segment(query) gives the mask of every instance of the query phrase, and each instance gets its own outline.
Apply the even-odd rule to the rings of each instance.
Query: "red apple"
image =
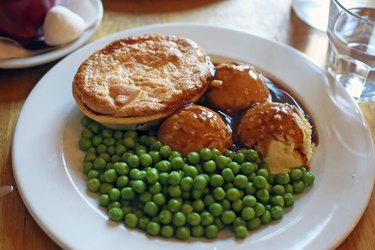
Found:
[[[0,0],[0,35],[6,36],[22,41],[31,40],[36,38],[42,35],[42,27],[44,19],[49,9],[55,5],[56,0]]]

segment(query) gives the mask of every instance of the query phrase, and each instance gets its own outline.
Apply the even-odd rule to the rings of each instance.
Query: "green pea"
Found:
[[[277,195],[272,197],[271,196],[270,203],[271,205],[276,206],[284,207],[285,203],[283,196],[279,195]]]
[[[176,212],[180,210],[182,205],[181,201],[180,201],[176,199],[173,198],[169,200],[168,203],[168,208],[170,211],[175,213]]]
[[[238,200],[240,197],[240,193],[238,189],[236,188],[232,188],[228,189],[226,193],[226,197],[228,200],[233,202],[234,201]]]
[[[309,186],[313,184],[315,180],[315,176],[310,172],[307,172],[302,175],[302,180],[305,185],[305,186]]]
[[[92,120],[88,117],[87,116],[83,116],[81,119],[81,124],[85,127],[86,127],[92,122],[94,121]]]
[[[100,188],[100,182],[98,178],[92,178],[88,180],[87,183],[88,190],[92,192],[97,192]]]
[[[272,218],[270,211],[266,210],[262,216],[260,217],[262,225],[263,224],[267,224],[271,222]]]
[[[292,194],[291,193],[287,193],[282,197],[284,197],[285,205],[286,207],[290,207],[294,205],[294,199]]]
[[[144,206],[144,210],[145,214],[146,214],[153,217],[154,216],[158,213],[159,209],[159,208],[156,204],[156,203],[152,201],[147,201],[149,202],[146,202]]]
[[[116,162],[113,164],[113,168],[117,171],[115,172],[119,175],[127,175],[129,173],[130,169],[128,165],[124,162]]]
[[[121,191],[121,195],[122,199],[131,201],[132,200],[135,198],[135,193],[131,187],[124,187]]]
[[[160,225],[158,223],[151,221],[147,224],[146,231],[146,232],[153,236],[155,236],[159,235],[160,231]]]
[[[168,210],[163,210],[159,213],[159,217],[160,223],[165,224],[170,224],[172,221],[172,213]]]
[[[254,207],[257,201],[255,197],[252,195],[247,195],[242,198],[242,202],[244,207]]]
[[[208,211],[214,216],[220,216],[223,211],[223,208],[221,204],[216,202],[209,204]]]
[[[289,184],[285,184],[284,186],[285,190],[285,193],[289,193],[293,194],[294,193],[293,186],[292,185],[288,183]]]
[[[163,173],[159,173],[159,175],[158,179],[159,183],[163,186],[167,186],[168,184],[168,178],[169,174],[165,172],[161,172]]]
[[[222,222],[227,225],[228,225],[234,222],[234,221],[236,217],[236,216],[235,212],[234,212],[230,210],[226,210],[225,212],[224,210],[220,217]]]
[[[296,168],[291,170],[289,176],[290,174],[290,179],[294,180],[292,181],[300,180],[302,177],[302,171],[300,169]]]
[[[93,168],[93,163],[91,162],[84,162],[83,165],[83,170],[85,174],[88,174]]]
[[[189,152],[187,155],[187,160],[189,164],[195,165],[199,163],[200,161],[200,157],[199,153],[195,152]]]
[[[191,229],[191,235],[194,237],[200,237],[204,235],[204,227],[200,225],[196,225],[198,226],[192,226]]]
[[[254,186],[258,189],[262,189],[266,188],[267,184],[267,179],[263,176],[255,176],[252,181]]]
[[[175,235],[177,239],[182,240],[188,240],[190,237],[190,229],[188,227],[184,226],[179,226],[181,227],[177,227],[175,231]]]
[[[136,155],[132,155],[130,156],[129,156],[127,160],[127,164],[128,164],[130,168],[138,168],[139,166],[140,161],[138,156]]]
[[[202,201],[204,200],[199,199],[197,199],[193,201],[192,204],[193,207],[195,211],[200,212],[204,210],[205,206],[204,202]]]
[[[145,204],[147,202],[152,200],[152,194],[146,191],[144,192],[140,194],[139,194],[138,198],[140,202],[140,203]]]
[[[160,193],[162,189],[161,186],[160,182],[157,182],[148,186],[148,189],[151,194],[155,194]],[[159,176],[160,178],[160,173]]]
[[[127,150],[127,148],[123,145],[118,145],[115,147],[115,151],[114,152],[118,155],[120,155],[124,154]]]
[[[150,151],[149,154],[151,156],[153,164],[154,163],[155,164],[161,161],[161,157],[159,152],[157,151]]]
[[[191,202],[185,200],[185,204],[184,202],[181,208],[181,211],[185,214],[189,214],[193,212],[194,210],[193,206],[189,203]]]
[[[256,217],[252,219],[248,221],[247,220],[246,226],[248,230],[255,230],[261,226],[261,219],[258,217]]]
[[[186,217],[184,213],[180,212],[175,212],[177,213],[174,213],[172,221],[175,226],[181,226],[185,225],[186,221]]]
[[[246,176],[241,174],[239,174],[235,176],[234,181],[234,186],[237,188],[242,189],[246,188],[247,184],[248,184],[248,180]]]
[[[159,173],[157,169],[153,168],[149,168],[146,172],[146,177],[147,183],[152,184],[156,183],[157,182],[159,177]]]
[[[214,220],[214,218],[212,214],[208,212],[202,212],[201,215],[201,223],[204,227],[205,226],[212,224]]]
[[[266,210],[265,206],[261,203],[257,202],[254,207],[255,213],[257,217],[258,217],[262,216],[265,212]]]
[[[181,180],[181,176],[179,172],[175,171],[173,171],[169,173],[168,178],[168,183],[171,185],[177,185],[179,184]]]
[[[240,152],[239,152],[235,154],[233,158],[234,161],[241,165],[243,163],[246,161],[245,154],[244,154]]]
[[[277,184],[273,186],[272,185],[271,192],[274,195],[284,195],[285,193],[285,187],[283,185]]]
[[[170,162],[166,160],[161,160],[163,161],[158,162],[155,166],[156,169],[160,172],[168,173],[171,169]]]
[[[265,189],[259,189],[256,193],[256,197],[259,201],[264,203],[268,202],[268,201],[270,197],[269,192]]]
[[[270,211],[272,219],[277,220],[282,218],[283,214],[283,208],[279,206],[272,206]]]
[[[208,182],[206,178],[203,174],[200,174],[196,176],[193,180],[193,185],[194,189],[198,189],[201,190],[205,188],[207,186]]]
[[[180,186],[169,186],[168,189],[168,195],[173,198],[180,198],[182,194],[182,190],[181,190]]]
[[[183,191],[191,191],[193,186],[193,178],[189,177],[191,176],[187,176],[183,178],[182,179],[180,183],[180,186]]]
[[[158,141],[155,137],[155,141],[153,141],[150,145],[150,150],[154,150],[156,151],[160,149],[163,145],[162,142]]]
[[[253,149],[249,149],[245,151],[245,157],[246,161],[255,162],[259,157],[259,155],[257,151]]]
[[[116,181],[118,176],[116,170],[114,169],[109,169],[104,172],[104,178],[105,182],[110,183],[114,183]]]
[[[92,139],[92,144],[95,146],[97,146],[101,144],[103,140],[103,137],[100,135],[94,135]]]
[[[108,210],[108,212],[109,218],[114,221],[121,221],[123,219],[124,213],[123,215],[123,211],[122,209],[117,207],[114,207]]]
[[[109,194],[110,190],[114,187],[112,184],[108,183],[103,183],[100,187],[100,193],[103,194]]]
[[[110,199],[108,194],[102,194],[101,196],[100,194],[99,200],[99,204],[104,207],[108,206],[109,202],[110,204]]]
[[[161,146],[159,150],[160,156],[164,159],[168,159],[172,151],[171,147],[167,145],[162,145],[164,146]]]
[[[146,184],[141,180],[136,180],[134,181],[133,181],[131,186],[134,191],[139,194],[143,193],[146,189]]]
[[[231,208],[231,204],[229,200],[225,199],[221,200],[223,201],[220,201],[221,206],[222,204],[223,210],[230,210]]]
[[[216,226],[218,225],[212,224],[214,225],[209,225],[205,228],[204,233],[205,237],[210,239],[217,238],[219,231],[218,227]]]
[[[204,161],[208,161],[212,159],[212,152],[211,150],[207,148],[202,148],[204,149],[201,149],[199,153],[200,159],[202,159]]]
[[[262,168],[258,170],[257,173],[258,176],[262,176],[267,180],[269,177],[269,171],[267,170],[268,169]]]
[[[167,238],[171,238],[173,236],[174,232],[174,230],[172,226],[168,225],[163,225],[165,226],[162,226],[160,231],[160,235]]]
[[[297,180],[299,181],[293,181],[293,185],[292,183],[293,189],[295,194],[298,194],[303,192],[305,188],[305,185],[303,181],[301,180]]]
[[[151,221],[150,218],[146,217],[147,216],[143,216],[139,215],[141,216],[137,216],[138,224],[137,223],[138,228],[140,228],[142,230],[146,230],[148,223]]]
[[[214,197],[210,194],[206,194],[208,195],[205,195],[203,200],[207,208],[210,204],[211,204],[215,202],[215,201]]]
[[[111,201],[117,201],[119,200],[121,195],[121,191],[120,190],[116,188],[113,188],[109,191],[108,195],[109,193],[109,197]]]
[[[110,210],[110,209],[115,207],[120,208],[121,208],[121,203],[118,201],[113,201],[109,203],[107,207],[108,210]]]
[[[123,140],[124,146],[127,148],[131,149],[135,147],[136,143],[135,139],[132,137],[125,137]]]
[[[247,230],[246,226],[240,225],[241,226],[236,226],[234,229],[234,233],[236,238],[243,239],[241,238],[246,238],[247,234]]]
[[[192,212],[187,215],[187,223],[192,226],[196,226],[200,224],[201,222],[201,218],[200,214],[196,212]]]
[[[221,173],[225,181],[225,182],[229,182],[233,181],[234,177],[234,175],[233,171],[229,168],[224,168],[226,169],[223,169]]]
[[[87,127],[87,128],[93,132],[95,134],[99,133],[100,127],[100,126],[97,122],[93,121],[89,123]]]
[[[254,208],[250,207],[244,207],[241,211],[241,217],[246,221],[253,219],[255,216],[255,212]]]
[[[139,157],[139,162],[142,167],[150,167],[152,164],[152,159],[150,155],[148,154],[141,154]]]
[[[219,187],[216,187],[212,192],[213,196],[216,201],[221,201],[225,199],[226,195],[226,193],[223,188]]]
[[[289,174],[283,173],[279,174],[278,173],[275,177],[275,181],[277,184],[284,185],[289,183],[290,179]]]
[[[182,158],[183,157],[177,156],[171,159],[170,163],[172,170],[182,170],[184,166],[185,163],[184,162]]]
[[[106,161],[102,158],[100,157],[96,157],[93,163],[93,165],[94,169],[99,170],[100,170],[104,169],[106,165]]]
[[[79,146],[81,150],[86,151],[91,147],[92,147],[92,141],[90,139],[86,138],[81,138],[79,141]]]
[[[242,162],[240,169],[240,173],[246,176],[248,176],[254,173],[255,172],[257,167],[255,163],[251,162],[244,162],[243,164]]]
[[[183,171],[185,176],[189,176],[193,178],[198,175],[198,171],[196,167],[189,165],[185,164],[183,168]]]
[[[215,161],[211,160],[206,161],[203,165],[203,170],[207,173],[214,173],[216,170],[216,165]]]
[[[125,222],[124,220],[125,225],[131,228],[135,228],[137,225],[138,221],[138,217],[133,213],[130,213],[125,216]]]
[[[253,183],[252,182],[248,182],[248,183],[245,189],[244,190],[246,194],[254,195],[256,192],[257,191]]]

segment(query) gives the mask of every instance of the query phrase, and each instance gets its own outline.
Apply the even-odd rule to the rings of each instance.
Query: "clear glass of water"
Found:
[[[357,102],[375,101],[375,0],[331,0],[327,33],[329,37],[329,45],[327,61],[327,70],[329,74],[345,87],[345,88]]]

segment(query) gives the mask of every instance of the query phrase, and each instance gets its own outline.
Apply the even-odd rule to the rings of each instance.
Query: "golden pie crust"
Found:
[[[114,41],[92,55],[81,64],[73,80],[73,95],[79,107],[86,116],[105,124],[123,124],[138,125],[166,117],[185,105],[199,100],[206,90],[213,74],[213,66],[206,52],[194,42],[186,38],[173,36],[166,36],[158,34],[151,34],[135,37],[128,37]]]

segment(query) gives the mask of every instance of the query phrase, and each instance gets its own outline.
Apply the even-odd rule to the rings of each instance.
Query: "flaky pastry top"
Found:
[[[73,95],[77,102],[84,106],[94,114],[118,117],[139,117],[165,113],[167,115],[187,104],[198,100],[206,90],[213,72],[213,66],[205,51],[194,42],[185,38],[173,36],[165,36],[157,34],[152,34],[135,37],[129,37],[117,40],[91,55],[79,68],[73,80]]]

